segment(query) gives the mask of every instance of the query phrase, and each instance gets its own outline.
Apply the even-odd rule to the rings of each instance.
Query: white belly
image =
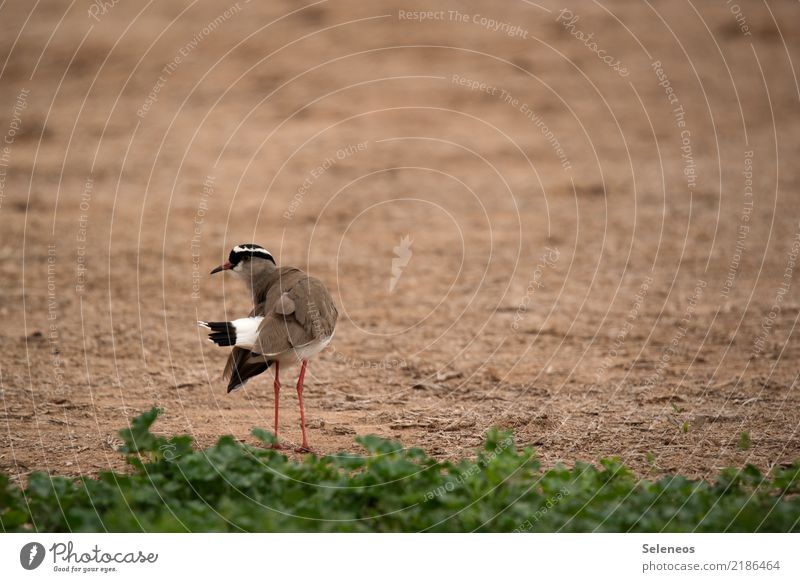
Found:
[[[283,352],[274,358],[281,366],[295,364],[308,359],[322,351],[332,340],[333,334],[331,336],[317,340],[303,346]]]

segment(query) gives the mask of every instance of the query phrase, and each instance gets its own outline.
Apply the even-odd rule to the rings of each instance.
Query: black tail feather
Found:
[[[199,322],[210,330],[209,339],[216,344],[223,347],[232,346],[236,345],[236,330],[234,325],[230,322]]]

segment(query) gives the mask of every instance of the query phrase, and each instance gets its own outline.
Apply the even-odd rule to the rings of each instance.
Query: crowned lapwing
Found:
[[[198,325],[210,329],[209,340],[220,346],[234,346],[224,370],[224,378],[230,378],[228,393],[242,387],[251,378],[274,366],[274,430],[277,438],[280,388],[279,370],[286,365],[301,363],[297,388],[300,410],[302,437],[302,450],[309,451],[305,425],[302,394],[304,377],[309,359],[324,349],[331,341],[338,315],[333,299],[322,282],[293,267],[278,267],[272,255],[264,248],[255,244],[243,244],[232,248],[227,262],[212,270],[211,274],[227,270],[237,274],[244,281],[251,293],[254,306],[248,317],[226,322],[210,322],[198,321]]]

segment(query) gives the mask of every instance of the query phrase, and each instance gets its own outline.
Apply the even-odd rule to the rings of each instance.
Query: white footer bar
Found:
[[[258,576],[264,580],[385,581],[432,580],[446,578],[454,580],[531,580],[547,578],[568,580],[591,579],[640,580],[800,580],[800,536],[777,534],[348,534],[0,534],[0,570],[5,580],[144,580],[166,580],[168,576],[202,576],[202,580]]]

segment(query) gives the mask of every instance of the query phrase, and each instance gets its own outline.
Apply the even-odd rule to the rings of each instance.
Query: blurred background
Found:
[[[676,470],[703,477],[729,464],[754,463],[765,469],[799,455],[797,254],[800,249],[798,37],[791,34],[799,7],[788,0],[760,4],[609,1],[565,5],[554,1],[388,2],[323,1],[304,5],[290,1],[11,2],[0,5],[0,214],[2,431],[0,469],[22,479],[35,468],[77,475],[120,466],[115,434],[133,415],[156,404],[166,409],[159,429],[190,432],[204,446],[226,433],[248,441],[251,426],[271,427],[272,389],[267,375],[229,396],[220,375],[227,354],[204,340],[194,320],[239,318],[250,311],[250,298],[235,280],[207,276],[237,243],[258,242],[283,264],[303,268],[330,286],[341,316],[334,342],[308,369],[306,410],[312,444],[322,453],[356,449],[354,435],[374,432],[444,457],[470,452],[490,426],[513,428],[520,443],[534,445],[545,462],[615,455],[642,474]],[[296,398],[285,390],[282,436],[298,442]]]

